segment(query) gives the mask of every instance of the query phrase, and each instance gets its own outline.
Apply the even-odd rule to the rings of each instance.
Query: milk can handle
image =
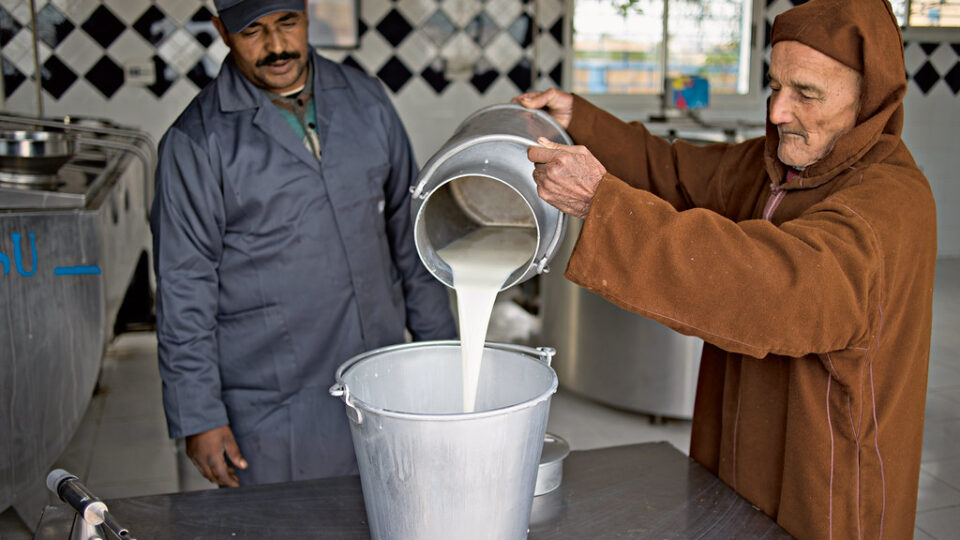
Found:
[[[349,418],[358,424],[362,424],[363,420],[363,416],[362,411],[353,404],[353,401],[348,388],[344,383],[337,382],[329,388],[329,392],[332,396],[341,398],[349,409],[353,411],[354,415]]]

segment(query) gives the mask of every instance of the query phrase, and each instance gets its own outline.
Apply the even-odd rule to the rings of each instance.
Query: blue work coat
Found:
[[[413,242],[408,189],[418,172],[405,130],[378,80],[312,54],[313,82],[322,163],[310,153],[263,90],[250,83],[228,56],[217,78],[198,94],[161,140],[155,200],[151,218],[157,279],[157,331],[164,403],[170,437],[177,438],[229,424],[250,467],[238,472],[242,483],[262,483],[355,473],[356,463],[343,404],[328,394],[337,367],[354,354],[403,341],[406,327],[415,340],[451,338],[456,334],[446,289],[424,269]]]

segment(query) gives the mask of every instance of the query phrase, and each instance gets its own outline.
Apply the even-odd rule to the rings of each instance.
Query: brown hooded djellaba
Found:
[[[778,16],[772,30],[772,41],[798,40],[863,74],[861,104],[856,126],[841,137],[827,156],[788,181],[777,156],[778,132],[768,121],[766,137],[737,144],[694,145],[655,138],[640,124],[625,124],[576,96],[570,132],[576,142],[587,146],[609,171],[598,187],[565,277],[621,306],[706,341],[700,369],[689,454],[798,538],[911,538],[914,528],[930,339],[936,246],[935,209],[930,186],[900,139],[906,86],[901,36],[886,0],[815,0]]]

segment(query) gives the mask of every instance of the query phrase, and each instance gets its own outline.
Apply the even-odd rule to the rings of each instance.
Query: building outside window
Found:
[[[754,9],[753,0],[577,0],[574,7],[573,30],[573,91],[585,94],[661,94],[664,82],[664,65],[668,79],[684,75],[697,75],[708,79],[712,94],[745,95],[750,91],[751,48]],[[664,29],[668,36],[664,53]]]
[[[960,27],[960,0],[893,0],[892,5],[895,14],[903,28],[955,27]]]
[[[718,98],[727,105],[761,99],[761,69],[765,27],[763,16],[766,0],[570,0],[573,5],[572,41],[573,51],[569,88],[576,93],[596,96],[604,103],[620,103],[617,97],[637,99],[644,95],[655,96],[663,93],[665,67],[668,80],[683,75],[703,76],[709,81],[711,99]],[[892,0],[891,5],[908,39],[936,36],[954,39],[960,25],[960,0]],[[664,52],[664,30],[667,36]]]

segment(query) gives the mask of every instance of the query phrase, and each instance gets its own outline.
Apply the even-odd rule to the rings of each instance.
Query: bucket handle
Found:
[[[363,414],[361,410],[354,405],[348,388],[345,383],[336,382],[329,390],[330,394],[335,397],[341,397],[348,409],[347,412],[349,418],[357,424],[362,424],[363,420]]]
[[[484,345],[487,347],[506,351],[522,353],[537,356],[545,365],[550,366],[553,358],[557,351],[551,347],[538,347],[535,349],[527,346],[503,343],[494,343],[488,342]]]

